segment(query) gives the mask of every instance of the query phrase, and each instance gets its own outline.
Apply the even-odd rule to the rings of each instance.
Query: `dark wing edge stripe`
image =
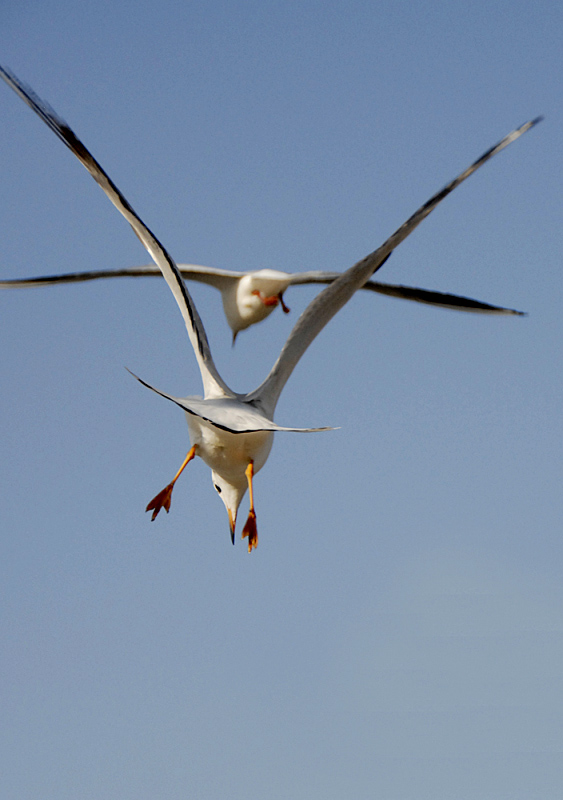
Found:
[[[305,429],[291,428],[277,428],[251,427],[240,430],[233,429],[189,408],[183,404],[182,400],[159,390],[149,384],[126,367],[128,373],[140,383],[151,391],[175,404],[188,414],[202,419],[217,428],[233,434],[252,433],[264,431],[269,431],[273,433],[280,432],[293,432],[297,433],[316,432],[322,432],[336,430],[334,427],[322,427]]]
[[[449,293],[445,293],[434,290],[429,290],[413,287],[369,281],[362,288],[382,295],[455,310],[474,312],[492,313],[508,315],[526,316],[527,312],[495,305],[470,298]]]
[[[409,229],[409,233],[449,194],[460,184],[487,161],[531,128],[543,120],[543,116],[539,116],[525,123],[513,131],[484,153],[466,169],[434,195],[407,219],[387,241],[383,246],[393,248],[398,245],[393,243],[397,240],[397,244],[402,241],[401,234],[405,229]]]
[[[408,237],[442,200],[489,159],[542,120],[541,115],[514,130],[485,152],[480,157],[421,206],[378,248],[341,274],[339,278],[318,294],[300,316],[270,373],[258,388],[246,395],[247,399],[255,402],[272,414],[284,386],[296,365],[308,347],[332,317],[350,298],[354,292],[362,287],[367,281],[385,262],[393,250]]]
[[[205,332],[182,279],[173,260],[164,247],[148,227],[140,218],[130,204],[99,163],[92,155],[68,125],[51,107],[37,96],[31,88],[20,82],[16,76],[4,67],[0,66],[0,75],[5,81],[41,118],[57,136],[76,156],[87,170],[95,177],[99,177],[105,182],[121,205],[124,211],[135,219],[147,234],[166,260],[174,276],[177,285],[185,302],[191,324],[195,334],[199,352],[202,359],[206,362],[210,352],[209,345]],[[137,236],[138,232],[133,229]]]

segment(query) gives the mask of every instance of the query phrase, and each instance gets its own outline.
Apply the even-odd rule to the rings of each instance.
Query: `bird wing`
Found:
[[[526,312],[494,305],[470,298],[457,295],[401,285],[388,284],[369,280],[362,288],[384,295],[450,309],[462,311],[525,316]]]
[[[0,289],[28,288],[69,283],[77,283],[110,278],[163,277],[162,272],[156,265],[147,265],[125,268],[96,270],[59,274],[18,279],[0,280]],[[243,277],[246,273],[189,264],[180,264],[176,265],[182,277],[197,282],[203,283],[220,289]]]
[[[254,403],[268,415],[272,416],[281,392],[296,365],[310,344],[329,321],[348,301],[357,290],[362,287],[373,273],[379,269],[392,252],[431,212],[439,203],[467,178],[487,161],[543,119],[539,117],[524,124],[509,134],[488,150],[472,164],[426,202],[393,233],[380,247],[344,272],[312,301],[302,314],[291,332],[275,364],[263,383],[246,397],[247,401]]]
[[[497,306],[470,298],[452,294],[401,285],[390,284],[369,280],[360,288],[384,295],[461,311],[518,315],[524,315],[526,313],[513,309]],[[323,271],[310,271],[301,273],[295,273],[291,275],[290,285],[323,284],[331,284],[340,277],[342,273]]]
[[[279,426],[251,405],[232,398],[226,397],[214,399],[204,399],[193,397],[179,398],[157,389],[128,370],[140,383],[157,394],[175,403],[189,414],[196,416],[223,430],[233,433],[246,433],[262,431],[315,432],[335,430],[331,427],[299,428]]]
[[[163,246],[135,212],[129,203],[107,174],[67,124],[28,87],[21,83],[17,77],[0,66],[0,75],[11,88],[26,102],[75,155],[102,189],[116,208],[126,219],[161,271],[176,300],[182,314],[199,366],[206,396],[235,396],[219,375],[212,358],[206,334],[198,313],[174,261]]]

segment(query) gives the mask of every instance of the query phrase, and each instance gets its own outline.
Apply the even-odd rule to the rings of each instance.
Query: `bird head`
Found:
[[[230,282],[221,290],[224,310],[230,327],[233,333],[233,344],[238,333],[254,324],[261,321],[271,314],[279,303],[287,313],[287,308],[283,302],[282,295],[291,282],[291,275],[274,270],[265,269],[257,272],[248,273],[236,281]]]

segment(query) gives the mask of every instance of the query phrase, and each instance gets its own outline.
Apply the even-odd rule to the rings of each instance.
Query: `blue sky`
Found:
[[[190,443],[183,413],[131,380],[124,366],[171,394],[198,394],[202,385],[180,316],[165,284],[154,281],[121,281],[0,295],[2,559],[2,796],[23,800],[197,798],[208,800],[374,798],[559,798],[563,775],[563,629],[561,292],[561,10],[553,3],[178,2],[74,4],[48,1],[15,3],[3,12],[1,60],[65,117],[177,260],[233,269],[343,270],[383,242],[420,204],[510,130],[541,113],[547,118],[456,190],[389,259],[380,279],[458,293],[526,310],[527,318],[468,316],[371,295],[355,297],[311,346],[284,391],[275,419],[289,426],[341,426],[332,433],[279,435],[255,486],[260,545],[250,557],[239,539],[231,547],[227,519],[203,461],[191,463],[175,489],[171,513],[151,524],[144,505],[172,478]],[[0,87],[1,273],[6,277],[144,264],[149,259],[125,222],[73,157],[7,87]],[[260,383],[314,289],[288,290],[289,317],[277,313],[231,344],[218,296],[212,289],[193,287],[220,371],[235,390],[247,391]]]

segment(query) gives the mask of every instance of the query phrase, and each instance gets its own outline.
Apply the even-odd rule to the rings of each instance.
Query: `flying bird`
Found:
[[[328,284],[334,282],[341,274],[336,272],[316,271],[289,273],[271,269],[245,272],[240,272],[189,264],[176,264],[184,279],[209,285],[220,291],[225,315],[232,332],[233,344],[239,332],[265,319],[279,304],[286,314],[290,311],[284,301],[284,293],[291,286],[310,284]],[[501,314],[523,315],[524,312],[493,305],[476,300],[451,294],[400,285],[382,283],[369,280],[360,288],[380,294],[461,311]],[[26,288],[122,277],[163,277],[160,269],[152,264],[136,267],[70,273],[11,280],[0,280],[0,289]]]
[[[163,274],[181,311],[200,371],[205,397],[174,397],[137,378],[143,385],[175,403],[186,412],[191,448],[174,478],[147,506],[154,518],[162,508],[169,510],[173,488],[181,472],[196,455],[211,468],[213,483],[227,510],[233,544],[238,507],[248,488],[249,494],[249,514],[241,536],[248,539],[248,552],[256,547],[258,542],[253,486],[254,475],[264,466],[272,446],[274,431],[321,431],[329,428],[296,428],[279,426],[273,420],[275,408],[283,388],[300,359],[320,331],[385,261],[393,251],[443,199],[489,159],[539,122],[541,118],[529,121],[505,137],[425,203],[376,250],[351,267],[314,298],[297,321],[271,371],[259,387],[245,395],[233,392],[222,379],[214,363],[202,322],[176,264],[163,246],[135,212],[122,193],[68,125],[47,105],[8,71],[0,67],[0,75],[17,94],[29,105],[76,156],[131,226]]]

